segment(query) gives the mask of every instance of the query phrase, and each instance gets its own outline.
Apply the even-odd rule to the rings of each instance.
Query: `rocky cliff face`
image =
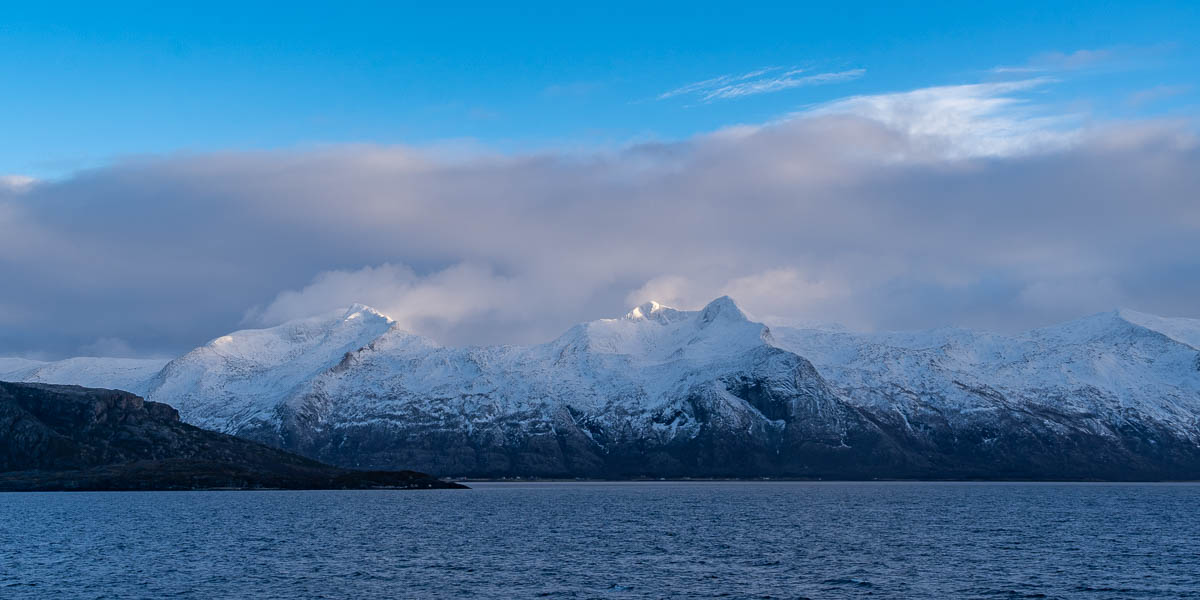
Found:
[[[680,311],[647,302],[620,318],[581,323],[549,343],[532,346],[446,348],[400,330],[385,316],[364,306],[269,329],[234,332],[171,362],[152,378],[140,382],[151,399],[173,403],[187,422],[270,444],[338,465],[361,468],[415,467],[449,475],[545,477],[702,477],[1196,479],[1200,471],[1200,322],[1123,312],[1109,313],[1015,336],[956,330],[887,334],[858,334],[834,328],[768,327],[747,317],[730,298],[719,298],[699,311]]]
[[[418,473],[362,473],[338,469],[273,448],[180,423],[178,413],[168,405],[146,401],[128,392],[57,385],[0,382],[0,455],[0,490],[41,489],[184,489],[220,487],[329,488],[358,487],[443,487],[443,483]]]
[[[145,401],[131,393],[113,390],[93,390],[78,387],[37,384],[16,384],[0,382],[0,430],[8,433],[0,439],[0,471],[35,469],[60,470],[88,468],[107,464],[155,459],[196,453],[197,436],[171,435],[184,430],[176,411],[167,405]]]

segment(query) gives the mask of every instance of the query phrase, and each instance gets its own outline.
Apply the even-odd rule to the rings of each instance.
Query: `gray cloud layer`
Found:
[[[835,321],[862,328],[909,328],[953,324],[1014,330],[1123,305],[1160,314],[1200,316],[1200,149],[1179,123],[1129,123],[1090,131],[1030,127],[1032,116],[1012,112],[1011,86],[994,89],[955,87],[855,100],[764,126],[735,128],[677,143],[645,144],[608,154],[449,158],[403,148],[345,147],[320,151],[182,156],[131,161],[53,182],[0,183],[0,353],[52,356],[91,352],[134,354],[175,353],[239,326],[264,325],[356,302],[375,305],[414,330],[446,343],[530,342],[548,339],[576,321],[622,313],[628,305],[650,298],[688,308],[728,293],[759,317]]]

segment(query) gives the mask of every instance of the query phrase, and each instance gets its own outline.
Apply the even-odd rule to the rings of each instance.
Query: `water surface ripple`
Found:
[[[1200,598],[1200,484],[843,483],[691,483],[555,483],[477,484],[471,491],[216,492],[0,494],[0,597],[5,598],[419,598],[920,598]]]

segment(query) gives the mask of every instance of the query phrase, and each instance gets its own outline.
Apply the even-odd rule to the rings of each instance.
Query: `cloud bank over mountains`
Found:
[[[725,293],[760,318],[819,320],[861,328],[910,328],[951,324],[1016,330],[1123,305],[1163,315],[1199,316],[1200,296],[1200,149],[1191,123],[1147,121],[1092,125],[1028,101],[1026,93],[1053,82],[1038,80],[945,87],[846,99],[765,124],[732,127],[682,141],[637,144],[615,152],[450,156],[401,147],[349,146],[301,151],[183,155],[132,159],[56,181],[2,180],[0,199],[0,353],[55,357],[115,347],[123,354],[176,353],[236,327],[266,325],[356,302],[375,305],[412,330],[448,344],[543,341],[596,314],[618,314],[647,298],[690,309]]]

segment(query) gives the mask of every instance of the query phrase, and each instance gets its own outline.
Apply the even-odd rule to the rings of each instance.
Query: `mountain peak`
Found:
[[[749,321],[748,317],[740,308],[732,298],[726,295],[718,298],[712,301],[702,309],[699,319],[703,323],[710,323],[719,319],[731,321]]]
[[[1127,309],[1114,309],[1065,322],[1029,331],[1025,335],[1051,340],[1056,344],[1090,342],[1096,340],[1114,338],[1125,338],[1132,334],[1161,336],[1196,349],[1200,349],[1200,319],[1180,317],[1163,317]]]
[[[1141,312],[1127,308],[1117,308],[1112,310],[1112,314],[1121,319],[1131,322],[1136,323],[1143,320],[1158,319],[1164,319],[1156,315]]]
[[[1126,322],[1157,333],[1194,348],[1200,349],[1200,319],[1186,318],[1181,317],[1169,318],[1122,308],[1112,312],[1115,316]]]
[[[393,321],[389,316],[367,305],[359,303],[355,303],[350,306],[343,315],[343,320],[350,320],[362,318],[377,320],[383,320],[390,323]]]
[[[658,314],[665,310],[674,310],[660,304],[656,301],[650,300],[639,305],[628,312],[625,316],[626,319],[636,320],[649,318]]]

